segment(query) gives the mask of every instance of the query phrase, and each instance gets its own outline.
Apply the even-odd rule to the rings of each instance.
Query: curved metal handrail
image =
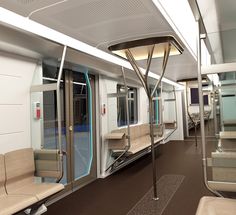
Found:
[[[107,171],[112,167],[113,167],[116,162],[127,153],[130,148],[131,145],[130,140],[130,124],[129,113],[128,96],[128,90],[125,74],[123,66],[121,69],[122,71],[122,75],[124,83],[126,96],[125,96],[126,109],[127,125],[128,134],[126,135],[126,139],[128,139],[128,144],[125,148],[123,153],[122,151],[122,154],[117,157],[112,163],[112,164],[109,165],[105,171]]]
[[[174,99],[175,103],[175,123],[176,125],[174,129],[172,129],[174,130],[170,132],[166,138],[165,136],[165,139],[163,141],[167,140],[178,128],[177,112],[177,108],[176,95],[175,86],[173,86]]]

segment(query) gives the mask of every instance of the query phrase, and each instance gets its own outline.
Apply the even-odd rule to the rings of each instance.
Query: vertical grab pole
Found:
[[[153,97],[149,98],[149,113],[150,129],[151,145],[152,161],[153,180],[153,187],[154,195],[153,199],[156,200],[160,199],[157,196],[157,192],[156,177],[157,179],[156,167],[155,154],[154,139],[153,122],[153,100],[152,98]]]
[[[90,132],[89,136],[90,150],[90,154],[89,167],[87,173],[88,174],[90,173],[92,165],[93,157],[93,119],[92,102],[92,90],[90,82],[88,73],[88,69],[86,68],[85,74],[84,72],[86,82],[88,89],[88,100],[89,106],[88,104],[89,108],[88,107],[89,111],[89,122]]]
[[[125,98],[126,104],[126,109],[127,125],[127,130],[128,136],[127,134],[128,144],[128,150],[130,147],[130,120],[129,111],[128,96],[128,89],[126,80],[125,76],[124,67],[122,67],[122,73],[125,89],[126,94]]]
[[[144,76],[138,66],[132,54],[128,48],[125,52],[127,58],[134,70],[145,90],[149,100],[149,106],[150,132],[151,144],[152,158],[153,178],[153,182],[154,196],[153,200],[158,200],[157,194],[156,175],[156,168],[155,153],[154,148],[155,150],[154,143],[153,123],[153,104],[152,102],[156,91],[161,83],[163,76],[164,76],[167,63],[170,52],[171,46],[169,42],[167,47],[165,51],[164,56],[162,67],[162,72],[160,76],[160,77],[155,85],[155,86],[151,93],[148,88],[148,80],[147,78],[151,61],[152,56],[154,48],[154,45],[152,50],[149,54],[149,58],[147,64],[147,68],[146,72]]]
[[[202,146],[202,159],[203,171],[204,183],[208,190],[209,190],[213,193],[218,196],[222,196],[221,194],[216,191],[211,189],[208,184],[207,173],[207,167],[206,148],[206,139],[205,135],[204,116],[204,108],[202,86],[201,66],[201,39],[200,24],[200,20],[198,20],[198,24],[197,27],[198,31],[197,42],[197,62],[198,80],[198,84],[199,102],[200,122]]]
[[[59,154],[61,162],[60,161],[61,175],[60,180],[63,176],[63,163],[62,165],[63,160],[62,143],[62,135],[61,114],[61,107],[60,90],[60,83],[62,75],[63,68],[64,64],[65,58],[67,47],[68,46],[64,46],[63,52],[62,54],[62,58],[61,60],[59,72],[57,82],[56,96],[57,98],[57,110],[58,128],[58,138]]]
[[[164,113],[163,98],[162,100],[163,96],[163,84],[161,81],[160,86],[160,108],[161,112],[160,117],[161,131],[161,136],[164,136],[165,129],[164,120]]]
[[[214,129],[215,133],[214,131],[216,138],[218,133],[218,129],[217,125],[218,125],[217,113],[216,110],[217,112],[216,105],[216,100],[215,102],[216,98],[216,90],[214,84],[213,85],[213,109],[214,123]]]

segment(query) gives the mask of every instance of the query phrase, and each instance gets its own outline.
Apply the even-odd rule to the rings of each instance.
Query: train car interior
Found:
[[[236,2],[232,0],[118,0],[0,0],[0,215],[168,215],[236,215],[236,15]]]

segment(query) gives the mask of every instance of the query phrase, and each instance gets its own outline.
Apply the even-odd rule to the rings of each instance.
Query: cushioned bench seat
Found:
[[[65,187],[61,184],[60,184],[42,183],[30,183],[32,184],[28,184],[20,188],[10,192],[9,194],[20,195],[25,194],[23,195],[36,196],[37,200],[39,201],[45,199],[45,198],[54,194],[62,190]]]
[[[127,152],[129,154],[134,154],[139,152],[151,146],[150,137],[151,136],[145,136],[147,137],[142,137],[138,140],[133,141],[131,146]],[[159,142],[164,139],[162,138],[160,138],[156,139],[155,137],[155,142]],[[113,150],[114,154],[115,153],[123,151],[124,150]]]
[[[225,126],[230,125],[236,125],[236,120],[223,120],[223,125],[227,125]]]
[[[175,129],[177,125],[176,126],[176,121],[164,121],[165,129]]]
[[[130,155],[135,154],[151,146],[151,141],[149,133],[149,125],[147,124],[143,124],[141,125],[137,125],[130,127],[130,147],[126,153]],[[128,141],[124,137],[127,133],[126,129],[122,128],[123,129],[118,129],[113,131],[105,137],[109,140],[109,148],[113,150],[114,154],[115,153],[123,152],[125,150],[125,146],[127,146]],[[159,142],[164,139],[160,137],[156,137],[155,136],[154,140],[155,144]],[[120,138],[115,139],[115,137],[119,137]],[[112,134],[118,134],[116,135],[112,136],[114,135]]]
[[[236,149],[236,132],[234,131],[221,131],[219,135],[220,139],[218,141],[218,149],[221,151],[227,151],[227,150],[231,151],[235,151]]]
[[[215,197],[202,197],[199,203],[196,215],[232,215],[236,214],[236,201],[235,199],[231,199]]]
[[[220,135],[220,139],[236,139],[236,132],[234,131],[224,131],[220,132],[219,137]]]
[[[0,215],[6,215],[13,214],[37,202],[38,202],[38,200],[35,196],[19,195],[8,195],[6,192],[5,186],[4,186],[6,181],[5,166],[4,159],[4,155],[0,155]]]
[[[32,205],[44,202],[49,197],[55,194],[63,189],[65,187],[61,184],[53,183],[38,183],[34,182],[35,165],[34,160],[33,149],[22,149],[7,153],[4,155],[0,155],[0,215],[8,215],[16,213],[31,207]]]
[[[65,187],[61,184],[53,183],[34,183],[34,174],[35,170],[34,157],[33,150],[29,148],[30,149],[25,149],[13,151],[5,154],[6,177],[7,181],[6,184],[6,188],[9,194],[18,194],[31,195],[36,196],[40,200],[52,195],[62,190]]]
[[[8,215],[16,213],[30,206],[31,205],[32,205],[39,201],[38,200],[37,198],[33,196],[21,195],[5,195],[7,194],[0,196],[0,215]]]

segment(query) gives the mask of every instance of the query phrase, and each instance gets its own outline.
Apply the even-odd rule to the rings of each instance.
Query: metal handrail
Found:
[[[131,145],[130,140],[130,125],[129,114],[128,97],[128,89],[126,80],[125,75],[124,69],[122,66],[121,71],[122,69],[122,75],[124,83],[125,89],[125,93],[126,109],[127,125],[127,129],[128,131],[126,137],[128,140],[128,144],[125,148],[125,150],[112,162],[113,163],[109,165],[105,171],[107,171],[112,167],[113,167],[116,162],[127,153],[130,148]]]
[[[176,125],[174,129],[173,128],[173,132],[172,130],[168,135],[164,140],[164,141],[168,139],[178,128],[178,124],[177,121],[178,123],[177,116],[177,109],[176,94],[175,88],[173,85],[173,89],[174,97],[173,101],[175,101],[175,120],[176,124],[175,122]]]
[[[60,88],[60,83],[62,75],[65,58],[67,47],[68,46],[64,46],[63,52],[62,54],[62,58],[61,60],[59,72],[57,82],[56,96],[57,100],[57,110],[58,128],[58,146],[59,150],[60,164],[60,169],[61,175],[58,180],[59,181],[61,180],[64,174],[63,165],[63,158],[62,141],[62,136],[61,115],[61,105]]]
[[[187,112],[188,116],[194,125],[194,129],[195,139],[195,146],[197,147],[198,146],[197,135],[197,125],[191,116],[190,111],[189,113],[189,108],[188,95],[188,91],[187,93],[188,87],[188,82],[186,82],[186,87],[185,92],[186,96],[185,94],[186,98],[187,108]]]
[[[196,20],[198,21],[198,33],[197,50],[197,54],[198,62],[197,60],[198,76],[198,83],[199,101],[200,119],[201,134],[202,144],[202,159],[203,171],[204,183],[207,189],[216,195],[222,197],[222,195],[218,192],[215,190],[211,189],[208,183],[207,172],[207,165],[206,146],[206,141],[204,121],[204,108],[203,97],[199,95],[202,95],[202,83],[201,64],[201,41],[202,39],[200,33],[200,20]]]

